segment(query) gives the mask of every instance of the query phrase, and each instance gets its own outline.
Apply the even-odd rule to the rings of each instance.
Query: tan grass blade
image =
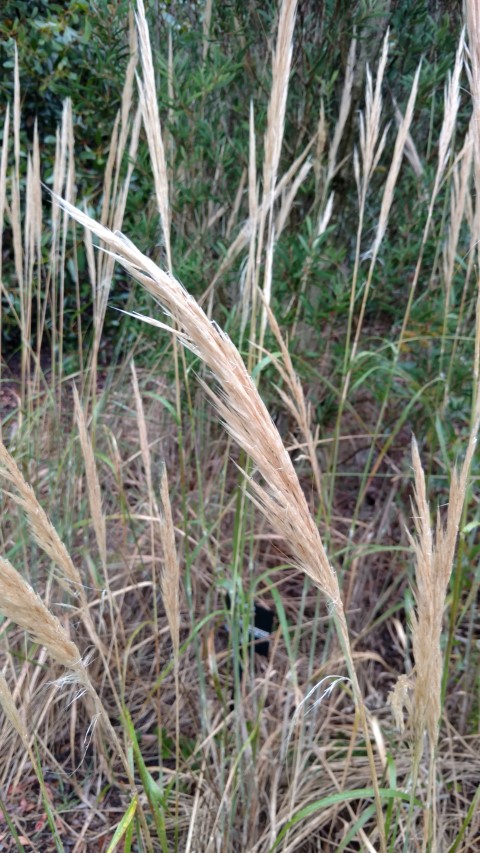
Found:
[[[436,774],[435,767],[441,715],[441,690],[443,666],[441,639],[444,612],[453,565],[459,528],[466,497],[471,465],[476,448],[480,422],[480,395],[479,391],[480,359],[480,290],[478,292],[475,337],[474,386],[473,392],[474,404],[470,433],[464,461],[460,470],[452,469],[446,520],[443,523],[438,510],[435,533],[431,529],[429,506],[426,493],[425,477],[416,440],[412,439],[412,457],[415,483],[414,502],[414,525],[417,536],[407,533],[415,554],[415,609],[411,616],[413,654],[415,663],[413,685],[402,676],[390,697],[390,701],[397,720],[401,718],[403,706],[410,712],[413,732],[413,790],[416,786],[423,749],[424,734],[427,735],[429,747],[428,772],[428,789],[424,837],[436,847]],[[413,694],[411,698],[408,694],[409,688]]]
[[[466,0],[466,16],[468,32],[468,53],[469,61],[466,65],[472,97],[473,111],[473,126],[477,131],[473,133],[475,172],[474,174],[478,200],[480,185],[480,137],[478,131],[480,119],[480,11],[477,0]],[[477,206],[477,220],[479,215]]]
[[[136,160],[141,123],[141,107],[137,109],[135,116],[131,120],[131,110],[133,99],[133,87],[137,58],[135,31],[132,18],[130,24],[130,57],[125,78],[120,109],[117,115],[112,133],[109,153],[104,176],[102,215],[102,222],[114,230],[122,227],[129,187]],[[94,319],[94,338],[89,360],[90,380],[84,399],[87,403],[91,394],[95,399],[97,383],[97,366],[102,334],[109,296],[114,266],[108,254],[99,253],[94,275],[90,272],[93,295]],[[128,163],[125,176],[122,183],[122,165],[128,146]],[[91,271],[90,257],[88,266]]]
[[[101,648],[102,645],[91,618],[82,578],[69,553],[43,508],[38,501],[33,489],[25,480],[16,462],[0,440],[0,474],[14,486],[19,493],[10,495],[20,507],[25,511],[30,528],[36,541],[43,550],[60,570],[56,577],[61,586],[69,593],[79,597],[81,606],[81,615],[90,637],[96,647]]]
[[[451,308],[451,294],[455,267],[458,262],[459,243],[462,225],[465,216],[470,195],[470,191],[474,146],[473,137],[475,132],[475,128],[471,121],[463,146],[453,166],[451,174],[450,217],[447,233],[443,248],[444,318],[443,322],[441,352],[441,361],[439,369],[443,370],[443,360],[445,352],[445,346],[448,329],[448,321]],[[449,391],[448,383],[446,383],[444,399],[444,407],[447,403]]]
[[[12,726],[18,733],[25,747],[29,749],[28,735],[25,727],[16,706],[13,696],[3,673],[0,671],[0,705],[3,709],[6,716]]]
[[[376,257],[385,232],[393,200],[394,192],[404,154],[405,147],[413,117],[413,113],[416,101],[421,67],[420,63],[416,71],[407,104],[406,112],[398,128],[393,154],[382,198],[382,202],[374,241],[372,249],[372,256]]]
[[[169,494],[167,475],[165,468],[162,475],[160,491],[161,508],[160,523],[165,564],[161,579],[161,589],[172,640],[175,665],[178,669],[179,651],[180,623],[179,588],[180,576],[175,541],[175,536]]]
[[[263,196],[264,201],[259,226],[257,261],[257,271],[260,267],[260,260],[263,249],[265,224],[267,214],[269,218],[267,241],[267,256],[272,256],[275,239],[273,223],[273,207],[277,177],[283,140],[286,106],[293,47],[293,37],[297,5],[297,0],[282,0],[280,8],[276,46],[272,61],[272,81],[267,116],[267,126],[264,143]],[[265,305],[270,305],[271,285],[271,263],[266,263],[263,290]],[[267,319],[265,308],[262,313],[259,341],[262,348]]]
[[[20,134],[21,118],[20,95],[20,79],[17,47],[15,42],[14,47],[14,92],[12,124],[13,134],[14,166],[11,175],[11,203],[9,213],[13,236],[14,264],[20,302],[20,316],[14,311],[22,336],[21,365],[21,395],[22,407],[24,407],[28,364],[27,347],[30,339],[25,324],[25,302],[23,264],[21,218],[20,201]],[[10,306],[14,302],[10,297]],[[6,289],[2,283],[2,290]]]
[[[383,102],[381,93],[389,46],[389,32],[386,31],[374,86],[371,72],[367,65],[366,77],[365,110],[359,113],[359,141],[360,153],[354,148],[353,164],[358,196],[359,210],[354,263],[350,293],[350,299],[345,348],[343,375],[344,379],[340,404],[336,424],[340,424],[350,381],[351,345],[354,323],[354,312],[357,299],[357,291],[361,257],[361,247],[368,190],[370,182],[385,145],[388,125],[381,136],[381,126]],[[337,449],[335,445],[333,466],[335,469]],[[337,428],[336,435],[340,434]]]
[[[276,47],[272,60],[272,84],[267,115],[267,128],[265,138],[265,150],[263,174],[264,184],[264,196],[267,201],[267,208],[272,204],[283,139],[286,106],[293,45],[293,36],[297,4],[296,0],[282,0],[280,8]]]
[[[10,105],[7,103],[3,128],[3,135],[2,148],[0,162],[0,297],[6,296],[8,298],[6,289],[3,282],[2,262],[3,258],[3,240],[4,222],[6,199],[6,192],[8,156],[9,131],[10,121]],[[0,298],[0,381],[2,376],[2,365],[3,361],[2,354],[2,348],[3,334],[2,330],[3,322],[3,298]],[[1,438],[3,425],[0,420],[0,436]]]
[[[63,365],[58,363],[59,341],[62,333],[59,329],[63,323],[59,317],[63,311],[63,304],[60,304],[60,295],[59,280],[62,273],[61,250],[62,224],[62,216],[58,208],[52,205],[51,214],[51,234],[50,253],[44,298],[44,315],[41,321],[44,326],[48,303],[50,307],[51,329],[51,360],[52,368],[51,383],[53,388],[59,388],[57,381],[57,371],[62,369]],[[71,105],[68,98],[63,105],[61,126],[57,127],[53,180],[53,192],[66,193],[65,181],[67,173],[67,164],[69,149],[69,128],[71,124]],[[63,216],[63,224],[65,228],[66,221]]]
[[[70,556],[65,546],[36,497],[34,491],[24,478],[16,462],[2,442],[0,442],[0,474],[16,487],[19,495],[12,494],[12,498],[26,512],[27,518],[35,540],[50,558],[61,570],[62,574],[58,576],[59,583],[70,593],[76,594],[83,586],[81,577]]]
[[[243,169],[241,177],[232,208],[228,218],[225,234],[227,240],[229,240],[234,227],[237,221],[242,201],[246,183],[247,175],[247,169]]]
[[[256,313],[257,293],[255,284],[257,279],[256,272],[256,244],[258,221],[258,198],[256,156],[255,121],[253,104],[251,101],[249,120],[249,153],[248,176],[248,195],[250,232],[248,257],[241,290],[242,296],[241,331],[242,338],[248,321],[249,314],[251,311],[252,327],[256,326]]]
[[[339,147],[351,108],[352,96],[352,92],[355,76],[357,40],[353,39],[350,46],[346,64],[344,81],[338,116],[333,137],[329,149],[327,174],[325,183],[327,189],[338,170],[337,157]]]
[[[381,92],[388,54],[389,40],[389,32],[387,31],[384,40],[374,87],[371,73],[368,66],[366,72],[366,89],[365,112],[359,112],[359,132],[360,160],[362,177],[361,184],[361,199],[360,204],[363,208],[371,178],[379,161],[385,145],[388,127],[380,137],[383,102]]]
[[[84,414],[76,387],[73,385],[75,416],[84,460],[88,495],[91,515],[101,561],[105,572],[107,565],[106,526],[102,504],[100,483],[91,440],[88,432]]]
[[[41,369],[41,353],[44,330],[42,308],[43,283],[42,278],[42,247],[41,243],[43,214],[42,205],[41,171],[40,162],[40,146],[37,123],[35,122],[32,158],[32,177],[31,200],[30,204],[32,211],[30,230],[31,230],[30,238],[32,258],[35,268],[35,281],[32,285],[32,291],[35,290],[36,302],[37,326],[36,330],[37,344],[35,358],[35,371],[33,384],[32,395],[35,399],[39,389]],[[71,193],[67,189],[66,196],[73,200]]]
[[[420,156],[410,132],[408,132],[406,136],[405,147],[405,155],[417,178],[419,179],[423,176],[424,170]],[[400,127],[404,118],[396,100],[394,96],[392,96],[393,106],[394,104],[397,127]]]
[[[204,8],[203,17],[203,49],[202,47],[203,62],[205,63],[208,53],[212,14],[213,0],[206,0]]]
[[[9,134],[10,122],[10,105],[7,104],[4,120],[3,129],[3,135],[1,156],[0,163],[0,252],[0,282],[3,293],[4,289],[2,272],[3,262],[2,250],[3,244],[3,228],[5,211],[8,155]]]
[[[317,436],[312,433],[312,417],[311,404],[306,402],[301,382],[295,372],[288,347],[282,337],[281,332],[273,312],[269,308],[269,325],[280,348],[283,364],[276,360],[275,365],[290,394],[277,387],[277,391],[287,409],[295,420],[302,434],[305,444],[308,459],[312,469],[316,490],[321,504],[323,513],[325,513],[325,508],[321,473],[317,455]]]
[[[132,359],[131,366],[132,381],[137,415],[137,421],[142,459],[145,470],[147,489],[149,500],[151,505],[150,510],[158,516],[158,508],[157,508],[154,494],[151,467],[151,457],[144,411],[140,391],[137,374],[134,362]]]
[[[295,198],[300,187],[305,180],[312,167],[312,162],[308,159],[303,165],[282,200],[282,204],[279,212],[277,215],[275,225],[275,239],[278,240],[284,228]]]
[[[161,219],[163,231],[167,264],[167,269],[172,270],[172,261],[170,231],[170,222],[171,218],[169,200],[168,174],[156,92],[155,75],[148,28],[143,0],[137,0],[137,7],[136,20],[142,69],[142,80],[137,79],[143,122],[146,132],[152,167],[158,208]]]
[[[173,49],[172,32],[169,28],[168,41],[167,83],[168,100],[169,104],[167,118],[169,127],[174,127],[174,78]],[[167,162],[172,163],[172,205],[174,202],[175,197],[174,193],[173,166],[175,160],[175,140],[172,132],[169,132],[167,138],[167,145],[168,157]]]

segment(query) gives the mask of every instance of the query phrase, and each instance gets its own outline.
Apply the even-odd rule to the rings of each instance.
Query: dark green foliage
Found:
[[[415,206],[423,210],[432,180],[428,162],[436,160],[431,140],[437,140],[442,118],[441,103],[446,72],[452,66],[461,20],[455,4],[420,4],[407,0],[393,4],[299,1],[281,171],[305,148],[317,129],[320,105],[323,100],[330,138],[337,118],[347,54],[353,34],[357,36],[360,55],[351,111],[337,160],[345,160],[333,183],[335,207],[327,236],[313,238],[321,188],[311,176],[298,194],[290,219],[276,249],[274,309],[287,326],[297,315],[314,330],[346,323],[357,220],[357,206],[351,154],[357,138],[357,112],[363,107],[366,65],[374,68],[387,26],[391,31],[391,45],[384,89],[385,121],[393,118],[392,92],[403,109],[420,57],[423,65],[416,110],[415,140],[427,171],[419,181],[406,165],[397,192],[399,210],[388,230],[384,266],[377,273],[389,287],[374,287],[366,317],[380,317],[392,324],[413,272],[424,223]],[[233,238],[224,231],[248,157],[248,114],[250,101],[254,102],[259,176],[271,74],[271,37],[278,9],[276,2],[214,4],[208,57],[203,61],[202,4],[147,3],[157,74],[160,114],[165,133],[172,139],[173,161],[172,236],[175,271],[197,297],[207,289]],[[119,106],[128,54],[128,2],[70,0],[67,4],[7,0],[0,25],[0,56],[3,72],[0,82],[0,108],[12,99],[14,42],[18,48],[22,98],[22,133],[30,140],[37,118],[41,143],[43,180],[50,183],[54,153],[54,137],[65,96],[71,97],[74,117],[77,198],[88,198],[92,211],[100,209],[103,177],[113,123]],[[142,139],[130,192],[123,230],[133,235],[141,248],[162,264],[163,250],[147,148]],[[377,219],[386,172],[379,170],[371,182],[364,233],[365,253]],[[219,283],[219,299],[229,308],[236,300],[240,269],[236,262]],[[66,290],[67,344],[76,345],[74,286],[67,273]],[[130,284],[117,271],[110,303],[124,307]],[[169,101],[167,82],[167,48],[169,31],[173,42],[173,103]],[[87,275],[82,280],[83,325],[88,333],[90,286]],[[121,314],[107,311],[106,336],[117,335]],[[3,325],[6,341],[15,339],[9,314]],[[249,215],[245,194],[235,229]],[[224,205],[226,212],[209,225],[210,218]],[[80,234],[76,247],[84,269]],[[432,234],[432,256],[438,235]],[[393,147],[393,128],[387,146]]]
[[[0,54],[3,72],[0,84],[0,98],[3,103],[13,98],[13,64],[14,44],[17,45],[21,78],[23,127],[30,137],[36,118],[42,140],[54,135],[61,116],[63,99],[71,97],[77,132],[80,161],[93,170],[104,165],[105,148],[110,138],[112,124],[118,107],[123,83],[123,76],[128,58],[128,2],[109,3],[103,0],[93,3],[77,0],[64,4],[38,0],[31,2],[27,0],[8,0],[3,5],[0,27]]]

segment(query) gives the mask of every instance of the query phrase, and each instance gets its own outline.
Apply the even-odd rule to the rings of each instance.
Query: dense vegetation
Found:
[[[474,850],[479,842],[479,744],[478,501],[469,486],[479,471],[474,451],[480,420],[480,321],[477,282],[480,168],[480,23],[470,2],[466,46],[457,4],[402,2],[149,3],[98,2],[7,2],[0,25],[2,152],[0,164],[2,351],[0,469],[3,507],[0,570],[0,702],[4,711],[0,756],[0,831],[14,849],[207,851]]]

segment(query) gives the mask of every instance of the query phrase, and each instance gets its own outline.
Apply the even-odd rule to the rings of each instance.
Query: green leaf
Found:
[[[275,850],[279,844],[292,827],[305,818],[324,808],[334,805],[342,804],[350,800],[372,799],[374,796],[373,788],[362,788],[333,794],[317,800],[298,811],[283,827],[269,853]],[[381,800],[401,799],[409,804],[411,800],[411,795],[397,789],[380,789],[379,792]],[[415,799],[415,805],[421,807],[421,803]]]
[[[138,800],[137,794],[135,794],[130,803],[126,811],[117,827],[110,843],[107,849],[106,853],[114,853],[115,847],[126,833],[132,821],[136,811]]]

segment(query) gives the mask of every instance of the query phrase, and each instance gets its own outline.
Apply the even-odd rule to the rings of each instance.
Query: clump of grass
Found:
[[[69,594],[79,598],[81,617],[92,640],[96,647],[102,646],[91,618],[83,580],[80,573],[67,549],[37,498],[33,489],[26,481],[15,460],[0,439],[0,475],[14,486],[19,494],[12,493],[11,497],[25,512],[34,538],[40,547],[50,558],[58,568],[57,577],[59,583]]]
[[[33,589],[7,559],[0,558],[0,614],[25,630],[33,642],[45,647],[52,659],[66,669],[66,675],[59,679],[58,685],[76,685],[78,698],[85,695],[89,708],[93,728],[98,720],[122,762],[131,790],[135,795],[136,787],[130,763],[98,693],[89,677],[87,665],[74,641],[70,639],[65,629]],[[0,684],[0,700],[9,719],[25,745],[29,744],[27,732],[17,712],[9,689],[1,679]],[[139,814],[142,823],[148,849],[153,850],[148,827],[140,807]],[[28,746],[33,766],[38,766]]]
[[[85,228],[89,229],[109,248],[113,257],[152,295],[175,322],[178,330],[174,333],[182,344],[198,356],[210,370],[220,387],[220,392],[213,391],[206,383],[202,384],[216,408],[227,431],[252,460],[263,482],[249,475],[248,483],[252,500],[265,516],[276,532],[287,544],[296,566],[312,580],[327,599],[351,677],[356,707],[362,723],[377,803],[379,832],[383,850],[385,839],[382,826],[382,811],[376,770],[363,700],[355,670],[345,615],[337,576],[328,558],[316,524],[309,510],[307,502],[291,459],[260,395],[246,368],[237,348],[217,324],[210,321],[199,305],[173,276],[163,271],[121,234],[112,232],[67,202],[57,199],[62,207]],[[154,318],[142,316],[143,320],[158,328],[170,328]]]
[[[425,735],[428,740],[428,784],[426,802],[425,839],[437,849],[437,827],[436,762],[442,707],[442,681],[444,666],[441,643],[447,594],[454,565],[455,552],[460,522],[465,503],[470,472],[480,426],[480,395],[478,385],[475,396],[477,400],[466,453],[460,472],[454,467],[451,477],[446,520],[444,524],[438,510],[435,535],[431,528],[429,503],[427,498],[425,476],[416,439],[412,440],[412,458],[415,486],[413,509],[416,537],[407,531],[415,556],[415,610],[411,612],[412,648],[415,665],[413,680],[402,675],[390,697],[395,716],[403,729],[402,708],[407,709],[412,736],[412,791],[416,788],[421,761],[423,756]],[[480,302],[477,306],[477,358],[479,352]],[[474,372],[478,382],[478,360]]]
[[[388,39],[384,41],[377,74],[367,73],[366,109],[360,120],[360,154],[353,163],[358,185],[359,225],[351,259],[353,267],[340,376],[321,376],[340,405],[334,437],[324,436],[323,446],[333,446],[332,468],[322,472],[318,456],[320,439],[311,402],[296,373],[294,358],[271,309],[277,246],[291,212],[304,216],[297,193],[314,169],[315,189],[309,250],[302,266],[293,329],[297,328],[310,279],[318,268],[318,246],[341,201],[333,182],[347,161],[338,154],[354,99],[359,43],[351,43],[337,124],[331,134],[322,102],[316,134],[281,176],[280,167],[296,2],[280,3],[264,149],[263,188],[257,185],[256,111],[251,104],[248,166],[243,171],[224,233],[230,239],[248,193],[248,220],[228,247],[209,288],[210,303],[205,313],[172,274],[176,237],[175,208],[168,199],[185,167],[171,131],[164,146],[155,82],[154,57],[142,2],[137,7],[140,61],[138,84],[140,106],[131,122],[136,55],[133,42],[121,113],[115,126],[105,177],[102,208],[97,220],[74,208],[73,125],[70,107],[65,107],[53,191],[67,197],[62,209],[53,207],[52,301],[61,309],[68,215],[85,227],[86,258],[94,298],[94,336],[88,375],[82,370],[73,405],[85,470],[89,519],[78,519],[82,477],[69,478],[74,552],[70,556],[8,451],[1,452],[3,474],[16,491],[39,547],[59,566],[61,587],[80,596],[80,607],[64,611],[71,624],[79,614],[101,659],[87,667],[80,657],[81,632],[63,662],[51,652],[52,630],[40,661],[47,668],[49,656],[67,668],[66,680],[81,680],[90,714],[105,721],[105,732],[124,764],[131,799],[114,840],[125,830],[125,847],[131,846],[132,815],[138,807],[138,777],[149,803],[162,853],[186,840],[186,849],[298,850],[303,844],[345,849],[350,842],[389,849],[415,842],[409,827],[421,805],[415,798],[427,732],[429,781],[422,830],[424,847],[437,843],[434,774],[438,770],[442,617],[469,470],[453,475],[447,523],[431,534],[426,479],[414,445],[417,537],[409,536],[417,557],[416,610],[413,620],[414,677],[400,676],[398,690],[410,715],[416,744],[411,765],[396,759],[401,740],[387,743],[388,710],[380,724],[366,703],[383,691],[387,654],[363,646],[374,619],[355,633],[368,598],[353,594],[358,578],[378,597],[379,579],[362,556],[382,550],[381,535],[400,479],[397,453],[389,499],[368,522],[355,511],[353,520],[335,515],[333,497],[348,413],[370,445],[360,496],[400,427],[394,422],[381,447],[378,424],[373,437],[361,405],[355,408],[359,365],[375,275],[387,254],[386,234],[404,155],[415,163],[415,175],[425,174],[410,134],[421,75],[417,69],[397,134],[374,229],[368,228],[372,193],[388,149],[384,115]],[[156,412],[154,441],[130,347],[120,372],[119,387],[131,363],[137,421],[132,417],[130,396],[118,398],[111,385],[99,399],[97,363],[109,290],[117,260],[169,314],[173,326],[143,316],[154,328],[168,331],[206,366],[216,384],[202,382],[231,438],[243,449],[234,534],[221,538],[236,498],[227,474],[231,443],[219,441],[217,426],[202,422],[209,460],[200,459],[196,434],[201,418],[187,386],[192,438],[185,449],[180,400],[180,371],[174,346],[176,405],[149,387],[146,396],[174,412],[175,429],[165,438]],[[273,333],[279,351],[265,356],[276,360],[282,386],[278,394],[300,438],[288,446],[275,426],[237,347],[210,318],[218,282],[242,250],[248,249],[240,339],[250,322],[248,368],[253,368],[265,334]],[[442,345],[445,351],[451,280],[464,215],[474,219],[469,194],[472,135],[448,171],[457,115],[463,50],[461,43],[446,100],[438,166],[420,256],[433,229],[435,201],[452,174],[452,229],[446,251],[446,296]],[[167,273],[145,256],[120,231],[142,120],[145,128]],[[247,626],[259,590],[275,605],[280,624],[266,668],[255,670]],[[292,562],[325,597],[330,615],[322,619],[316,602],[304,620],[309,584],[304,584],[298,612],[281,585],[296,585],[291,572],[279,569],[275,540],[291,552]],[[178,556],[166,473],[157,490],[152,445],[162,441],[162,456],[176,446],[169,481],[176,500],[175,464],[183,500],[184,524]],[[402,638],[397,591],[402,582],[390,547],[383,569],[387,587],[371,610],[380,625],[396,625]],[[76,553],[92,564],[89,537],[82,553],[76,533],[93,528],[106,589],[94,575],[95,594],[87,598]],[[344,670],[345,660],[357,711],[354,723],[348,687],[342,687],[320,707],[304,708],[325,674]],[[386,408],[398,372],[407,397],[401,352],[422,262],[416,269],[400,337],[395,343],[383,400]],[[227,575],[221,561],[232,540],[235,606],[228,614],[217,598]],[[29,384],[28,304],[34,289],[23,293],[24,387],[28,428],[32,430]],[[6,681],[0,679],[0,701],[27,750],[28,734]],[[136,438],[130,448],[117,412],[111,429],[96,429],[100,419],[117,406],[125,409]],[[325,524],[321,536],[301,473],[306,456]],[[15,259],[20,270],[31,269],[23,256],[16,180],[10,209],[15,223]],[[61,378],[62,316],[51,333],[58,369],[51,383],[58,401]],[[168,123],[176,130],[175,68],[171,49],[168,66]],[[242,500],[245,487],[266,521],[249,525]],[[228,211],[210,200],[199,238]],[[7,610],[36,642],[44,642],[7,596]],[[204,67],[213,30],[211,4],[207,4],[203,37]],[[284,774],[282,745],[290,731],[293,774]],[[333,621],[342,647],[339,655],[327,626],[320,650],[317,631]],[[28,199],[38,198],[39,167],[30,170]],[[0,208],[3,212],[8,133],[2,151]],[[155,850],[147,823],[141,824],[138,843]],[[130,158],[124,183],[119,172],[130,134]],[[179,588],[183,565],[188,613],[181,610]],[[357,746],[358,722],[362,725],[369,766]],[[225,649],[220,638],[224,623],[234,626]],[[467,321],[457,322],[456,343],[462,346]],[[347,594],[335,569],[343,555]],[[116,709],[108,714],[102,691],[116,700]],[[258,542],[265,567],[253,570]],[[117,485],[120,511],[113,509],[112,481]],[[466,463],[479,425],[475,415]],[[363,260],[369,260],[365,286],[361,285]],[[191,708],[191,742],[184,733]],[[115,711],[127,746],[120,745]],[[347,530],[343,536],[332,527],[338,520]],[[103,243],[95,258],[93,234]],[[19,127],[18,85],[14,120]],[[38,214],[28,235],[38,234]],[[461,306],[468,304],[466,276]],[[399,422],[405,420],[413,399],[403,409]],[[411,801],[406,821],[401,802]],[[70,739],[76,731],[73,703]],[[362,255],[366,233],[371,252]],[[106,437],[112,459],[100,444]],[[150,743],[149,766],[142,758]],[[28,610],[30,599],[18,583]],[[331,555],[337,542],[342,554]],[[373,664],[382,671],[373,679]]]

